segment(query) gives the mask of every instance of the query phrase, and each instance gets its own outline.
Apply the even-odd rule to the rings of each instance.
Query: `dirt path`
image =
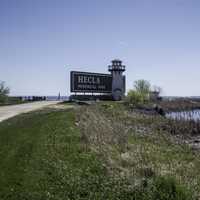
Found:
[[[18,105],[4,106],[0,107],[0,122],[7,119],[22,113],[24,113],[39,109],[40,109],[47,106],[53,105],[58,103],[60,101],[43,101],[39,102],[27,103]]]

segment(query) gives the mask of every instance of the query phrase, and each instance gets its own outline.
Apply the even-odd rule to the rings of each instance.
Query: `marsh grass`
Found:
[[[132,185],[140,185],[144,179],[150,180],[156,177],[165,176],[174,177],[177,182],[184,185],[189,188],[196,197],[200,194],[200,174],[199,170],[200,164],[200,157],[198,152],[194,152],[191,148],[183,143],[177,143],[174,136],[184,134],[189,136],[192,125],[182,122],[178,125],[176,121],[171,120],[155,115],[148,115],[126,110],[122,104],[113,104],[105,103],[81,108],[82,110],[77,114],[80,128],[82,133],[87,140],[88,147],[98,154],[101,159],[106,161],[105,165],[110,174],[114,174],[127,179]],[[171,132],[175,129],[175,133]]]
[[[200,101],[196,99],[179,99],[175,100],[171,100],[171,101],[167,100],[161,101],[157,103],[167,112],[172,111],[182,111],[199,109],[200,107]]]

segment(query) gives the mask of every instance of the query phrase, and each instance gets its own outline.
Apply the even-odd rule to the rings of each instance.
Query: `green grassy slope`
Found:
[[[99,174],[103,174],[103,169],[100,164],[96,159],[93,153],[84,151],[83,146],[80,141],[80,134],[78,130],[75,126],[75,118],[74,114],[71,110],[65,111],[44,111],[31,113],[15,117],[0,124],[0,199],[63,199],[68,197],[70,199],[79,199],[79,196],[88,196],[87,192],[90,192],[89,187],[93,180],[88,180],[91,174],[95,176]]]

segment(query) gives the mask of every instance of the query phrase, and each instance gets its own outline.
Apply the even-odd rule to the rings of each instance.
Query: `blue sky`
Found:
[[[200,95],[200,0],[0,0],[0,80],[4,80],[11,89],[11,95],[57,95],[60,91],[62,95],[69,94],[70,83],[69,78],[70,70],[76,70],[106,73],[111,60],[117,58],[122,60],[127,67],[126,75],[127,77],[127,90],[133,87],[133,81],[140,79],[145,79],[150,81],[153,85],[157,85],[163,87],[163,95],[188,96],[195,96]]]

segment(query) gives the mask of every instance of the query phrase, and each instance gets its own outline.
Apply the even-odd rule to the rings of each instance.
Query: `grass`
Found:
[[[197,169],[199,162],[198,156],[193,155],[191,151],[184,147],[180,147],[173,145],[164,137],[155,138],[135,134],[144,124],[140,127],[141,123],[146,123],[150,124],[146,118],[143,122],[137,115],[136,119],[128,114],[124,109],[122,104],[108,103],[91,106],[86,106],[59,110],[53,109],[47,109],[29,113],[18,116],[0,123],[0,199],[15,200],[22,199],[33,200],[41,200],[45,199],[60,200],[64,199],[71,200],[102,200],[106,199],[110,200],[119,199],[151,200],[155,199],[166,200],[181,200],[192,199],[191,191],[193,186],[198,186],[199,180],[199,173]],[[167,170],[176,170],[175,172],[167,175],[179,175],[175,178],[166,178],[163,172],[166,168],[168,162],[171,162],[173,167]],[[191,179],[191,185],[185,182],[189,178],[181,180],[177,179],[185,175],[198,175],[195,179],[196,183]],[[159,165],[165,168],[157,171]],[[134,125],[138,126],[134,129]]]
[[[80,134],[75,125],[75,117],[72,110],[64,111],[45,110],[22,115],[6,121],[0,124],[0,179],[0,199],[60,199],[67,197],[70,199],[78,199],[78,195],[85,195],[81,193],[90,191],[88,190],[84,191],[84,187],[90,187],[83,182],[89,179],[90,174],[98,177],[99,174],[103,175],[103,169],[92,152],[85,152],[80,141]],[[90,182],[94,181],[91,178]]]

